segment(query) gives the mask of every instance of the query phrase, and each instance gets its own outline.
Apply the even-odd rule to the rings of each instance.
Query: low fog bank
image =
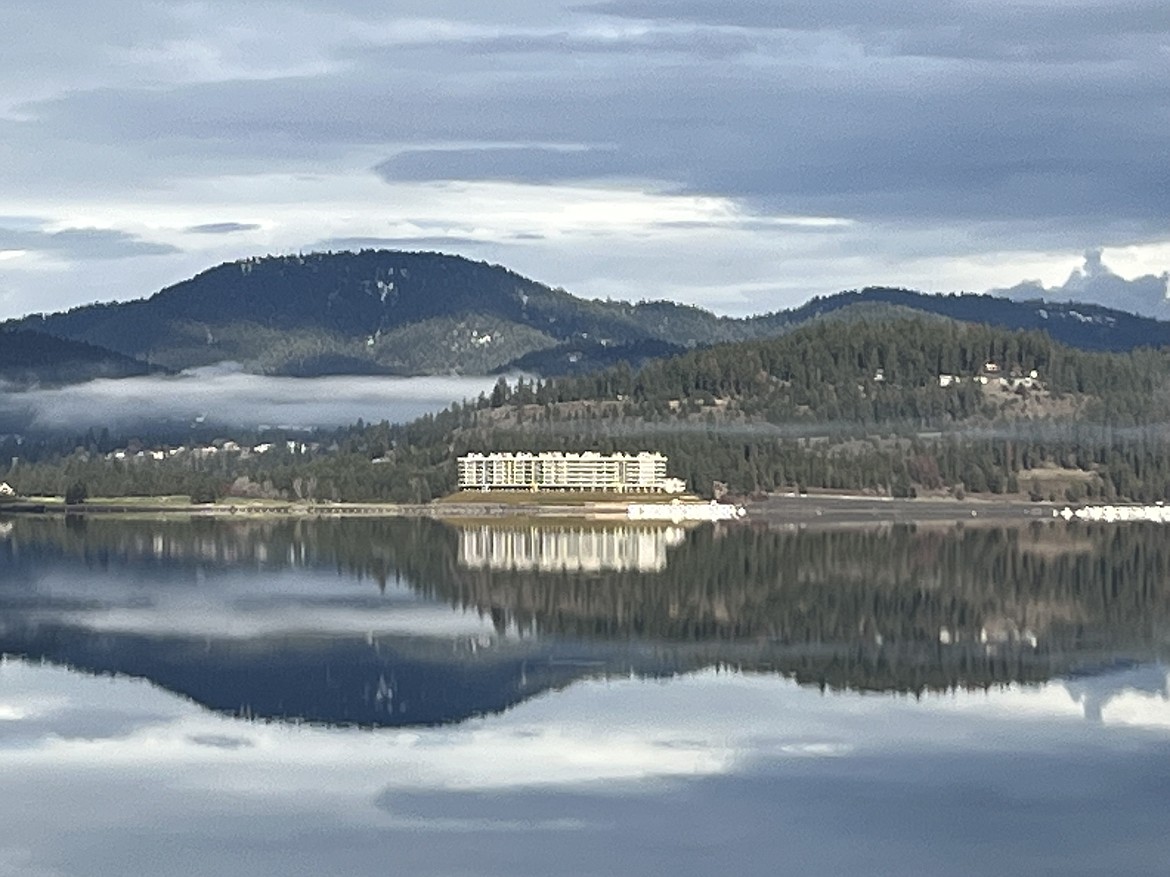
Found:
[[[296,378],[257,376],[223,366],[189,371],[176,376],[153,376],[118,379],[103,379],[65,387],[0,393],[0,425],[10,431],[72,431],[92,428],[129,429],[144,423],[200,423],[249,428],[264,426],[290,429],[345,426],[358,420],[404,422],[491,390],[497,377],[345,377]]]

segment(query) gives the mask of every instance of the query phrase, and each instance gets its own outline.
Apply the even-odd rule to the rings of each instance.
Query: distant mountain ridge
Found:
[[[997,326],[1001,328],[1045,331],[1055,340],[1081,349],[1108,352],[1122,352],[1141,347],[1160,347],[1170,344],[1170,323],[1094,304],[1040,300],[1020,301],[984,294],[967,293],[942,295],[887,288],[869,288],[856,292],[844,292],[813,300],[797,308],[784,312],[793,326],[862,303],[876,303],[928,313],[960,321]]]
[[[104,346],[128,356],[179,369],[236,359],[256,372],[312,374],[315,361],[326,360],[333,370],[398,373],[470,372],[487,373],[529,353],[583,340],[616,346],[650,339],[688,346],[740,339],[758,334],[747,321],[724,318],[699,309],[667,302],[635,304],[584,300],[533,281],[504,268],[441,254],[386,251],[363,251],[249,259],[218,266],[141,301],[83,306],[63,313],[30,316],[5,325]]]
[[[217,266],[141,301],[88,305],[62,313],[29,316],[0,325],[0,330],[26,330],[101,347],[142,362],[179,370],[233,359],[254,372],[307,376],[326,374],[481,374],[520,368],[545,375],[577,373],[626,361],[634,365],[688,348],[777,336],[817,318],[875,320],[884,311],[911,311],[1014,329],[1042,329],[1066,344],[1091,350],[1124,351],[1137,347],[1170,345],[1170,324],[1095,305],[1001,299],[986,295],[932,295],[897,289],[873,288],[817,298],[797,308],[744,318],[723,317],[695,307],[664,301],[634,303],[583,299],[524,277],[501,266],[435,253],[368,250],[248,259]]]
[[[159,369],[137,359],[86,343],[31,331],[15,330],[0,333],[0,381],[13,385],[50,384],[66,383],[96,378],[118,378],[144,375]]]

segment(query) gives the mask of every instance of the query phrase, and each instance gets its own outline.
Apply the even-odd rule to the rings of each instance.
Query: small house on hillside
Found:
[[[6,482],[0,482],[0,497],[12,497],[16,495],[16,491]]]

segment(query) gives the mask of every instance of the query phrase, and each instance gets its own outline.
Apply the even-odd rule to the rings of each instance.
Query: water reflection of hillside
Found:
[[[570,573],[591,573],[611,571],[659,572],[667,568],[667,551],[685,541],[685,531],[680,527],[654,527],[561,525],[514,527],[485,525],[459,526],[458,561],[460,566],[476,569]]]
[[[122,522],[96,519],[79,523],[18,519],[0,546],[0,651],[59,662],[87,670],[144,676],[219,710],[365,724],[445,722],[496,710],[582,677],[611,674],[668,675],[714,665],[784,675],[820,687],[916,692],[1040,681],[1062,676],[1088,680],[1103,669],[1161,659],[1170,625],[1170,544],[1159,527],[918,528],[905,525],[861,531],[776,532],[745,527],[592,532],[589,543],[574,529],[455,530],[427,520]],[[229,636],[183,626],[182,616],[158,596],[217,601],[218,581],[226,581],[221,617],[272,610],[251,632]],[[307,591],[270,606],[275,593],[309,570],[315,577]],[[423,607],[451,618],[417,622]],[[482,632],[467,635],[468,619],[482,619]],[[574,546],[592,546],[574,560]]]

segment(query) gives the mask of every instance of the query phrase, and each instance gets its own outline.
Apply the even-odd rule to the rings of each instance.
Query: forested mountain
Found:
[[[655,340],[685,346],[749,337],[757,331],[751,324],[668,302],[636,304],[584,300],[493,265],[435,253],[362,251],[251,259],[219,266],[140,301],[84,306],[65,313],[27,317],[13,325],[106,346],[127,355],[177,368],[235,359],[258,371],[280,374],[361,373],[489,373],[527,354],[568,342],[619,345]]]
[[[869,288],[856,292],[844,292],[814,299],[802,306],[782,313],[789,326],[797,326],[811,319],[826,316],[861,303],[880,304],[951,318],[962,321],[1006,328],[1044,331],[1060,342],[1086,350],[1121,352],[1144,346],[1155,347],[1170,345],[1170,323],[1088,303],[1043,301],[1017,301],[984,294],[935,295],[901,289]]]
[[[67,441],[58,449],[0,442],[0,459],[22,458],[1,476],[25,494],[58,493],[80,479],[93,495],[184,493],[260,495],[317,499],[426,501],[455,489],[455,456],[472,451],[660,451],[669,455],[671,473],[685,479],[692,491],[709,496],[719,481],[735,494],[836,488],[879,495],[1008,494],[1043,499],[1123,498],[1146,501],[1170,498],[1170,353],[1146,349],[1123,354],[1086,352],[1058,343],[1043,332],[1014,332],[935,317],[904,319],[818,319],[781,337],[706,347],[633,369],[624,363],[593,374],[549,380],[499,382],[491,393],[405,425],[362,425],[321,437],[316,450],[258,455],[168,456],[159,462],[110,461],[110,443],[89,436]]]
[[[101,377],[116,378],[147,374],[156,369],[143,362],[115,352],[86,343],[59,338],[43,333],[16,330],[0,333],[0,381],[12,385],[51,384],[64,383]]]
[[[63,313],[25,317],[0,327],[32,330],[105,347],[131,357],[177,369],[234,359],[252,371],[288,375],[486,373],[527,368],[545,376],[575,373],[625,360],[637,365],[654,356],[712,344],[777,336],[820,319],[867,320],[876,313],[915,312],[1014,329],[1042,329],[1060,341],[1086,349],[1119,351],[1170,344],[1170,324],[1090,305],[1013,301],[977,295],[938,296],[891,289],[869,289],[817,299],[796,309],[746,318],[720,317],[701,309],[662,301],[638,303],[586,300],[493,265],[444,254],[371,250],[248,259],[221,265],[140,301],[85,306]]]

